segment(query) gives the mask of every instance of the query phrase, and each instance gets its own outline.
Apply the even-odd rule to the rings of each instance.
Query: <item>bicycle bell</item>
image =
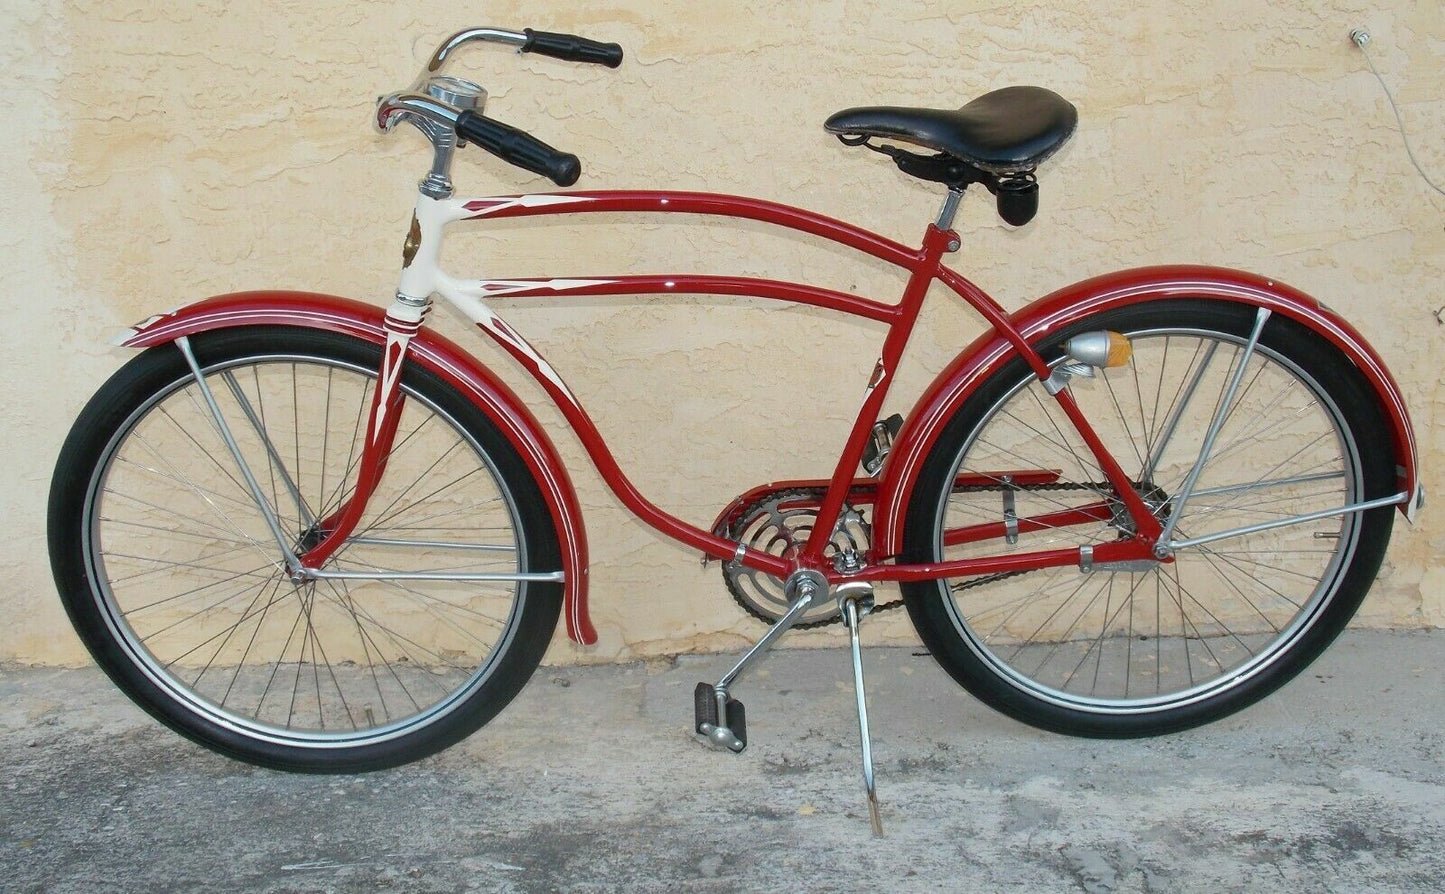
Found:
[[[474,83],[461,78],[443,75],[438,75],[429,79],[426,88],[427,93],[434,98],[464,111],[469,110],[480,113],[485,103],[487,96],[485,89]]]

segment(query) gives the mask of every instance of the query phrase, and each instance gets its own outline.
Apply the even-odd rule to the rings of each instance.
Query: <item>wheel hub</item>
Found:
[[[1163,522],[1170,516],[1172,496],[1152,481],[1134,483],[1135,491],[1158,521]],[[1121,539],[1135,536],[1137,531],[1132,517],[1122,500],[1116,496],[1107,496],[1111,510],[1111,525],[1119,530]]]

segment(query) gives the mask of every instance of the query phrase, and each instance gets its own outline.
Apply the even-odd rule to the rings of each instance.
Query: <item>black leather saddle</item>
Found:
[[[1041,87],[1021,86],[998,89],[979,97],[956,110],[891,107],[864,107],[847,109],[831,116],[825,123],[826,130],[845,138],[845,142],[862,142],[870,137],[883,138],[924,146],[994,174],[1008,174],[1031,170],[1058,150],[1074,132],[1078,119],[1076,107],[1055,93]]]

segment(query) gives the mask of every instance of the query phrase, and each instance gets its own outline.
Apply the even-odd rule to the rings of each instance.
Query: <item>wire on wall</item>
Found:
[[[1426,183],[1438,193],[1445,196],[1445,190],[1431,179],[1419,162],[1414,153],[1398,106],[1388,85],[1378,71],[1368,49],[1371,38],[1370,34],[1363,29],[1356,29],[1350,33],[1351,39],[1362,52],[1370,69],[1382,87],[1396,119],[1409,159]]]

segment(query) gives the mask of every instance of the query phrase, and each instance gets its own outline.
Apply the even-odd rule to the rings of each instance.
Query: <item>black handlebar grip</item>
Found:
[[[611,68],[619,67],[623,59],[623,50],[618,43],[602,43],[574,35],[533,30],[523,29],[527,39],[521,47],[521,52],[533,52],[559,59],[587,63],[601,64]]]
[[[511,164],[547,177],[560,186],[570,186],[577,182],[581,172],[578,156],[557,150],[528,133],[468,110],[461,113],[457,119],[456,134],[460,140],[477,145]]]

